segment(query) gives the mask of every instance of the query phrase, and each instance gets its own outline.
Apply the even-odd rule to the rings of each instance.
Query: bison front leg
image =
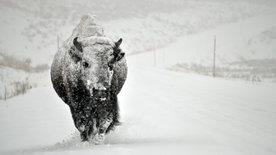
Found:
[[[88,141],[92,138],[90,137],[93,137],[93,128],[95,127],[91,127],[95,124],[91,122],[93,121],[89,121],[92,123],[88,123],[84,128],[83,126],[83,130],[81,126],[81,130],[79,127],[80,134],[82,141]]]
[[[95,130],[94,129],[96,125],[96,120],[92,118],[91,112],[91,108],[87,107],[85,108],[80,106],[78,109],[74,107],[70,107],[71,111],[75,126],[78,130],[80,132],[80,136],[82,141],[89,141],[93,135]]]
[[[92,122],[85,125],[80,125],[82,126],[78,127],[79,132],[80,131],[81,140],[84,141],[89,141],[90,138],[93,131],[93,129],[92,125],[93,125],[92,121],[89,122]]]
[[[85,131],[84,131],[80,133],[81,139],[83,141],[88,141],[89,138],[87,137],[89,137],[87,132]]]
[[[99,126],[96,130],[97,132],[94,137],[93,140],[94,143],[97,144],[101,144],[103,143],[105,139],[105,135],[109,126],[110,126],[113,120],[113,117],[111,116],[105,119],[99,119]]]

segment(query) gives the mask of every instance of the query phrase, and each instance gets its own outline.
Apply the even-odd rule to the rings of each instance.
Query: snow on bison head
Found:
[[[76,69],[79,70],[79,75],[84,86],[86,86],[86,89],[90,91],[90,95],[97,99],[105,100],[107,94],[105,93],[111,86],[111,82],[113,78],[113,72],[114,64],[119,61],[124,57],[124,54],[119,47],[123,39],[120,39],[114,43],[107,38],[103,37],[87,37],[79,40],[77,36],[73,41],[74,46],[69,50],[69,54],[71,57],[74,63],[78,64]]]

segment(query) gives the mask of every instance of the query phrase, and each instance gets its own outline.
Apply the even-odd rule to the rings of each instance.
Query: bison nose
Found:
[[[93,94],[94,98],[96,98],[98,100],[105,100],[106,99],[108,95],[108,91],[107,90],[103,90],[95,89],[93,87]]]

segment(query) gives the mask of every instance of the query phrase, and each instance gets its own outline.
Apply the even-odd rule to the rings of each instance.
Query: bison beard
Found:
[[[102,143],[104,139],[105,134],[112,130],[115,126],[119,124],[119,111],[117,97],[126,79],[127,71],[126,61],[124,57],[125,55],[119,46],[122,42],[122,38],[115,42],[104,36],[103,31],[94,21],[93,17],[89,16],[84,16],[81,20],[80,24],[75,28],[72,34],[59,50],[56,54],[51,69],[51,79],[55,90],[59,96],[70,108],[74,122],[75,127],[79,130],[82,140],[87,141],[92,140],[96,143]]]
[[[90,96],[89,92],[83,84],[81,80],[78,83],[78,88],[72,88],[72,97],[70,102],[73,103],[70,107],[75,126],[80,131],[82,140],[87,141],[94,138],[95,136],[108,133],[109,131],[113,129],[115,125],[120,125],[118,120],[119,116],[119,111],[117,99],[117,95],[111,90],[107,90],[103,93],[102,91],[101,98],[104,93],[106,100],[101,100],[100,95],[97,98],[98,93],[97,90],[94,90],[94,97]]]

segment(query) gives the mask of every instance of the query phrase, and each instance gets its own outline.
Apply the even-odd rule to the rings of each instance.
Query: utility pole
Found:
[[[7,96],[7,90],[5,85],[5,87],[4,98],[6,102]]]
[[[217,76],[216,75],[215,70],[215,66],[216,52],[216,35],[214,38],[214,49],[213,62],[213,77]]]

